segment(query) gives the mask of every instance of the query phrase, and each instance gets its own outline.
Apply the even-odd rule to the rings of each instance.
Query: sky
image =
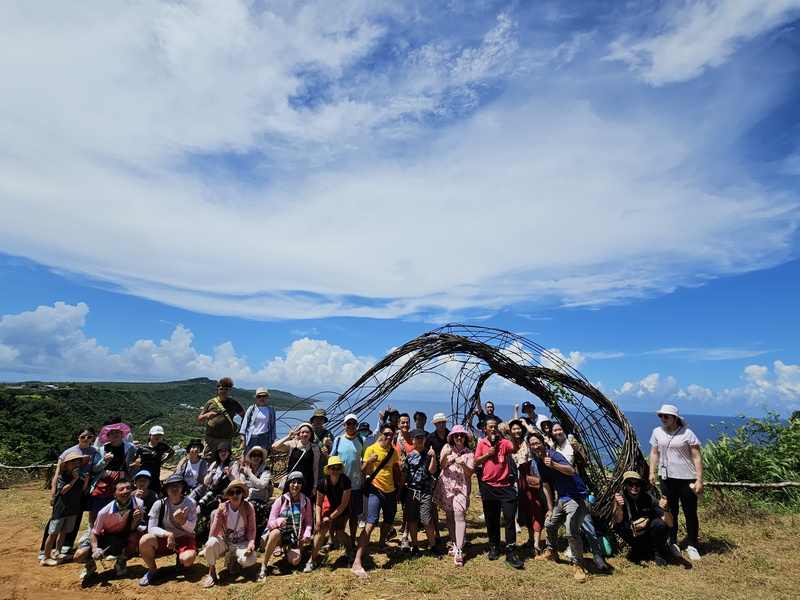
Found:
[[[152,381],[231,376],[240,387],[265,386],[307,395],[324,390],[341,392],[392,349],[447,322],[498,328],[526,337],[567,361],[625,410],[653,410],[669,402],[692,414],[785,413],[800,408],[800,347],[797,308],[800,285],[800,0],[686,0],[679,2],[432,2],[152,1],[129,3],[0,2],[0,381]],[[449,387],[428,383],[409,387],[405,393],[449,396]],[[521,391],[497,388],[511,399]]]

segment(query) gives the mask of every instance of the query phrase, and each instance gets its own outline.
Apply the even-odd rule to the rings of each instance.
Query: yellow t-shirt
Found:
[[[393,469],[395,464],[399,463],[399,458],[396,452],[392,446],[385,450],[376,442],[365,450],[363,455],[365,462],[374,453],[379,458],[372,465],[371,469],[367,474],[372,473],[383,461],[386,456],[387,452],[392,452],[392,455],[384,466],[372,480],[374,487],[385,493],[390,493],[394,491],[396,487],[394,481]]]

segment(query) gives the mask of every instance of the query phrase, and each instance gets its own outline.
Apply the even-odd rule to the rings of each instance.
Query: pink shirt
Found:
[[[513,455],[513,445],[511,441],[502,437],[496,444],[496,454],[488,458],[483,464],[483,474],[482,481],[487,484],[497,487],[512,485],[509,480],[509,456]],[[488,437],[479,441],[477,447],[475,455],[478,457],[485,455],[491,447]]]

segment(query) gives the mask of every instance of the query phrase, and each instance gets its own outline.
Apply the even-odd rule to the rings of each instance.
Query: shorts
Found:
[[[177,553],[179,555],[187,551],[197,551],[196,536],[183,536],[179,537],[175,537],[175,549],[172,550],[167,547],[167,537],[158,537],[158,544],[156,552],[156,556],[161,557]]]
[[[412,489],[408,489],[403,513],[404,521],[411,522],[415,522],[421,520],[424,525],[430,525],[432,522],[432,502],[433,494]]]
[[[70,533],[74,528],[78,515],[72,515],[50,520],[49,526],[47,531],[48,535],[55,535],[59,533]]]
[[[383,512],[383,523],[388,524],[393,523],[397,510],[397,490],[387,493],[381,491],[373,486],[368,502],[367,524],[377,524],[381,512]]]
[[[359,516],[363,511],[363,504],[364,498],[361,490],[351,489],[351,515]]]

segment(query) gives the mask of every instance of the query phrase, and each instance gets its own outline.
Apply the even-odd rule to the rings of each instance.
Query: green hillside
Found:
[[[111,415],[118,415],[133,429],[134,439],[145,440],[150,426],[157,424],[165,428],[165,441],[174,446],[183,445],[191,438],[202,438],[203,428],[196,420],[199,410],[207,400],[216,396],[216,382],[206,378],[160,383],[98,382],[86,383],[57,383],[27,382],[3,385],[0,389],[0,464],[21,465],[51,462],[66,448],[75,443],[74,432],[85,425],[94,426],[98,431],[104,420]],[[311,404],[288,392],[270,390],[270,402],[278,411],[308,409]],[[245,407],[254,403],[254,391],[235,387],[230,395]]]

